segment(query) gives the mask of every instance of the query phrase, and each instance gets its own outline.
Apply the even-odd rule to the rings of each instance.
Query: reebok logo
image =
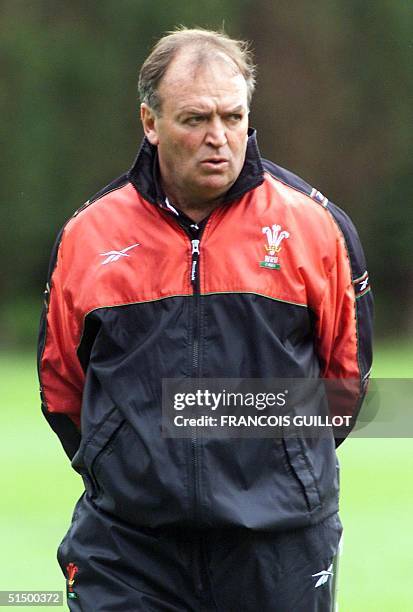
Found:
[[[332,570],[333,564],[331,564],[328,568],[327,570],[323,570],[319,572],[312,575],[312,577],[317,577],[318,579],[315,585],[315,589],[325,584],[328,580],[330,576],[333,576],[333,572]]]
[[[119,251],[115,250],[107,251],[109,252],[100,253],[101,256],[107,258],[101,264],[104,265],[114,262],[118,261],[122,257],[127,257],[131,256],[127,252],[141,244],[137,243],[123,249]]]

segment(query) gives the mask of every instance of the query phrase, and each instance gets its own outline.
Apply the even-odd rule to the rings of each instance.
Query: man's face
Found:
[[[203,204],[219,199],[235,183],[244,163],[247,141],[248,119],[247,87],[245,79],[230,60],[224,56],[214,56],[207,64],[194,61],[194,51],[183,50],[172,62],[160,84],[159,91],[162,106],[160,116],[154,115],[146,105],[142,104],[142,117],[145,133],[152,144],[157,145],[161,176],[166,192],[178,206],[184,204],[201,209]]]

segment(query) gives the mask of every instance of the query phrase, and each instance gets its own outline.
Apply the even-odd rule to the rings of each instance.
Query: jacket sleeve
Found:
[[[84,382],[84,374],[76,353],[79,335],[78,324],[73,313],[66,284],[66,271],[67,263],[64,256],[64,229],[57,238],[51,257],[40,326],[38,349],[38,368],[42,409],[44,415],[52,428],[57,434],[69,458],[73,457],[80,444],[80,414],[82,394]]]
[[[326,380],[330,416],[347,416],[348,426],[340,427],[334,430],[337,446],[344,440],[354,426],[366,393],[372,361],[372,335],[373,301],[364,254],[355,228],[348,216],[333,204],[329,203],[328,208],[333,218],[334,226],[337,233],[335,262],[330,271],[324,292],[316,314],[316,345],[321,368],[321,376]]]

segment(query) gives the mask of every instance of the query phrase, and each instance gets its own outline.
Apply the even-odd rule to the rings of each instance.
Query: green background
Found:
[[[141,138],[136,95],[137,69],[160,34],[178,24],[219,28],[224,23],[228,34],[251,41],[258,67],[258,83],[251,114],[263,155],[299,174],[352,215],[365,248],[376,301],[376,353],[374,371],[376,377],[413,377],[413,224],[411,155],[413,136],[411,117],[413,94],[412,46],[413,12],[411,3],[404,0],[316,0],[210,0],[204,4],[190,0],[0,0],[0,55],[2,79],[0,86],[0,139],[2,146],[0,169],[0,386],[1,390],[0,589],[65,589],[55,557],[56,548],[68,528],[74,504],[82,489],[79,477],[72,471],[58,441],[40,414],[33,352],[49,255],[54,238],[67,217],[94,193],[130,166]],[[401,612],[413,610],[413,538],[412,445],[409,439],[349,439],[340,449],[342,494],[341,513],[346,532],[340,572],[340,612]]]
[[[70,523],[73,507],[82,490],[82,480],[71,468],[58,440],[40,413],[38,398],[34,354],[2,355],[0,362],[0,380],[5,408],[0,419],[2,436],[0,463],[2,467],[0,487],[2,501],[0,523],[1,561],[0,590],[65,590],[65,584],[55,557],[57,548]],[[413,599],[413,583],[411,576],[413,561],[412,511],[413,507],[413,456],[411,439],[348,439],[338,450],[341,467],[341,515],[345,530],[343,554],[340,562],[339,579],[340,612],[411,612]],[[413,377],[413,350],[408,344],[382,345],[377,347],[374,372],[377,377]]]
[[[0,199],[2,210],[0,229],[0,347],[33,345],[51,245],[64,221],[91,196],[131,166],[142,137],[137,96],[138,68],[161,33],[179,24],[219,28],[224,24],[229,35],[251,41],[258,69],[257,87],[252,103],[250,122],[257,130],[262,155],[295,172],[350,214],[358,229],[366,254],[376,301],[376,328],[380,336],[413,335],[413,224],[411,154],[413,142],[413,71],[411,67],[413,19],[412,3],[404,0],[315,0],[210,0],[204,3],[185,0],[0,0],[0,55],[2,79],[0,85]]]

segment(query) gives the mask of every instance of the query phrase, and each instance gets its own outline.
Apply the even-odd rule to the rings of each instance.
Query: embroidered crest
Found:
[[[78,572],[78,567],[73,563],[69,563],[66,568],[67,574],[67,599],[76,599],[78,596],[74,589],[75,576]]]
[[[262,228],[262,232],[267,236],[267,243],[265,246],[266,253],[263,261],[259,262],[260,267],[263,267],[275,270],[279,270],[281,267],[278,254],[281,249],[281,243],[284,239],[288,239],[290,236],[289,232],[284,230],[281,231],[281,225],[273,224],[271,228],[267,226]]]

